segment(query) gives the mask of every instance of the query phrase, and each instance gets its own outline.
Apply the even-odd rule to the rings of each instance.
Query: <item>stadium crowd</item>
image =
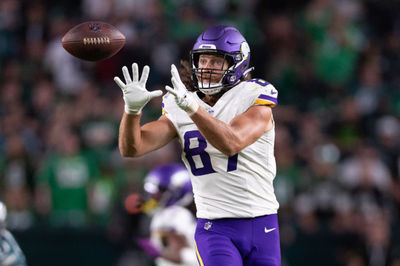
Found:
[[[178,144],[172,144],[139,159],[125,159],[120,156],[117,145],[118,127],[123,107],[121,92],[113,81],[123,65],[129,65],[133,62],[150,66],[148,90],[163,89],[170,81],[170,65],[187,58],[194,40],[208,25],[223,24],[237,26],[251,46],[251,65],[256,66],[252,76],[265,79],[275,85],[279,92],[279,105],[275,109],[277,175],[274,184],[280,207],[279,212],[283,265],[391,265],[400,265],[400,19],[399,1],[354,0],[250,1],[228,0],[106,0],[1,0],[0,5],[0,198],[8,208],[8,228],[23,238],[24,233],[39,228],[76,228],[84,231],[94,227],[109,233],[109,241],[122,246],[132,240],[120,235],[130,230],[140,234],[137,223],[118,222],[126,196],[142,189],[144,176],[153,166],[180,161]],[[126,36],[127,44],[116,56],[98,63],[85,62],[71,56],[61,47],[61,38],[73,26],[86,20],[103,20],[115,25]],[[155,120],[161,113],[161,98],[156,98],[144,109],[143,120]]]

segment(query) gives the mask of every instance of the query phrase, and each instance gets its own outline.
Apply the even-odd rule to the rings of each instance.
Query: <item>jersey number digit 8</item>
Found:
[[[211,161],[210,155],[205,151],[207,144],[206,140],[198,130],[194,130],[188,131],[184,134],[184,148],[185,156],[190,165],[192,174],[196,176],[204,175],[216,172],[215,171],[212,166]],[[233,171],[237,169],[237,164],[238,154],[233,155],[228,158],[227,172]],[[196,155],[200,156],[201,161],[204,166],[197,168],[193,158]],[[198,147],[190,147],[191,141],[193,139],[197,139],[198,143]]]

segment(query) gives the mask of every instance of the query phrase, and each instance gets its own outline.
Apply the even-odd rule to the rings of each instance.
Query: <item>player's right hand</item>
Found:
[[[136,115],[140,113],[142,109],[152,98],[157,97],[162,95],[162,91],[158,90],[149,92],[146,88],[146,84],[150,70],[149,66],[144,66],[141,78],[139,79],[139,72],[137,63],[132,63],[132,80],[127,67],[125,65],[122,69],[123,75],[125,80],[125,84],[119,77],[114,77],[114,80],[121,89],[123,93],[123,97],[125,104],[125,112],[128,114],[132,114]]]

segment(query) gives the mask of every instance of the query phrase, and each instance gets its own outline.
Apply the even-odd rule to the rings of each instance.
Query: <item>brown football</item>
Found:
[[[93,61],[100,61],[108,58],[116,54],[125,44],[125,36],[115,27],[107,23],[99,21],[91,21],[82,23],[69,30],[62,39],[62,44],[65,50],[67,50],[72,55],[84,60]]]

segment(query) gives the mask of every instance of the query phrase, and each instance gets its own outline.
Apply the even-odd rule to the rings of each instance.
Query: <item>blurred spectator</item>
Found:
[[[1,195],[4,195],[4,201],[8,208],[8,228],[12,230],[23,230],[29,228],[33,223],[33,216],[31,212],[32,208],[31,203],[33,199],[34,185],[35,187],[32,161],[29,157],[26,151],[22,140],[17,134],[6,139],[6,146],[5,155],[0,164]]]
[[[18,52],[17,48],[18,46],[17,30],[19,26],[20,20],[18,19],[20,10],[20,1],[16,0],[5,0],[0,3],[0,44],[1,42],[0,49],[0,60],[10,59],[16,56]]]
[[[89,223],[89,213],[90,211],[88,201],[89,200],[88,191],[93,180],[98,176],[97,171],[97,165],[91,162],[91,158],[86,157],[81,148],[80,140],[77,135],[68,129],[58,136],[56,150],[43,163],[42,169],[38,176],[36,196],[37,211],[42,215],[48,215],[50,224],[55,227],[69,226],[76,227],[87,226]]]
[[[84,17],[88,18],[91,20],[104,20],[108,17],[109,17],[110,13],[112,10],[112,1],[110,0],[83,0],[82,3],[82,8]]]
[[[364,63],[360,68],[360,72],[359,83],[355,93],[355,100],[358,108],[363,116],[368,116],[377,112],[380,103],[381,103],[384,90],[382,82],[381,73],[381,69],[379,63],[376,59],[372,59],[369,61]]]
[[[52,73],[56,87],[62,92],[66,94],[73,94],[77,92],[85,79],[84,75],[80,69],[80,61],[72,56],[67,52],[63,48],[60,44],[60,40],[65,33],[74,25],[63,16],[54,17],[51,26],[50,33],[51,38],[48,43],[44,58],[44,62],[47,69]]]
[[[388,115],[380,118],[376,120],[375,127],[375,132],[379,149],[382,153],[382,157],[384,161],[389,168],[393,178],[400,177],[400,167],[399,163],[400,159],[400,123],[398,119],[393,116]]]
[[[351,191],[354,191],[358,189],[364,189],[373,191],[375,190],[381,194],[386,194],[391,186],[391,178],[389,169],[380,158],[376,149],[370,146],[361,146],[354,155],[350,157],[341,164],[341,172],[339,175],[339,180],[345,187]]]

